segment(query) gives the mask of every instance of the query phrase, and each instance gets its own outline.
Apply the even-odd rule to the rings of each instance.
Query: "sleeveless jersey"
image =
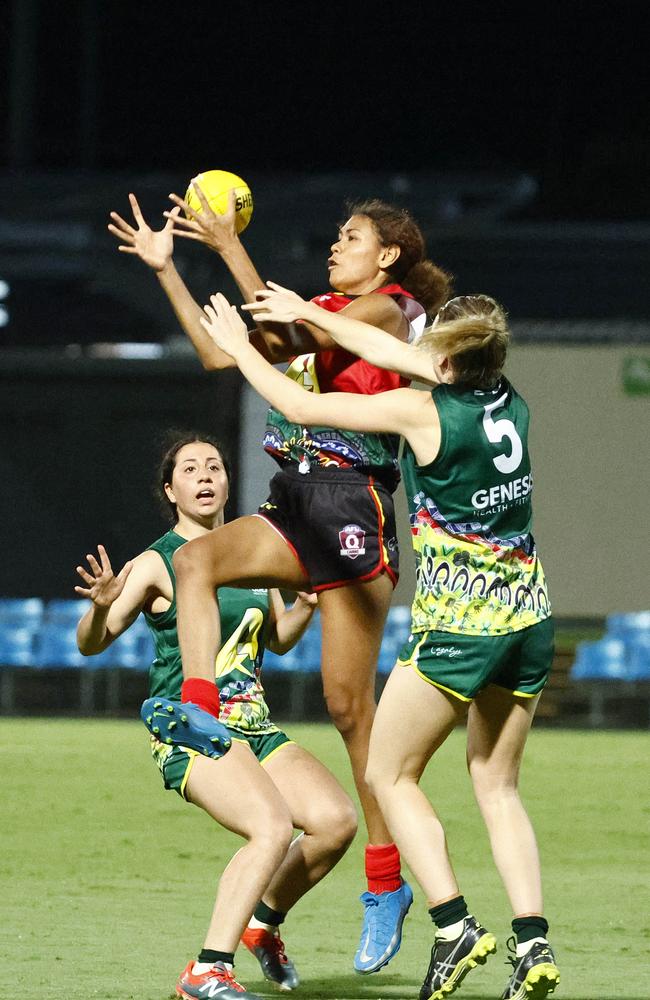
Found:
[[[399,439],[396,435],[358,432],[317,426],[307,428],[290,422],[277,409],[269,408],[263,446],[281,465],[287,462],[304,463],[372,471],[379,475],[383,470],[396,485],[399,478],[397,455]],[[340,348],[298,356],[291,362],[285,374],[312,392],[351,392],[371,395],[406,385],[408,381],[397,374],[377,367]],[[411,339],[424,328],[426,318],[424,308],[398,285],[390,285],[376,290],[395,299],[409,322]],[[313,299],[320,307],[337,313],[354,299],[338,293],[327,293]]]
[[[278,731],[271,722],[260,679],[265,635],[269,619],[269,598],[267,589],[251,590],[223,587],[218,589],[222,635],[222,647],[215,660],[215,680],[221,696],[220,721],[233,729],[249,733],[264,733]],[[171,530],[148,547],[160,555],[164,562],[172,582],[173,596],[170,606],[165,612],[155,614],[143,613],[154,640],[156,656],[150,668],[150,697],[162,696],[179,701],[183,676],[177,629],[175,575],[172,562],[173,553],[187,540]]]
[[[527,444],[529,417],[528,406],[504,377],[494,390],[479,391],[442,384],[431,391],[440,417],[441,441],[439,455],[428,466],[418,466],[407,444],[402,462],[416,562],[416,590],[412,610],[412,632],[433,630],[480,635],[502,635],[520,630],[549,617],[551,612],[544,575],[531,532],[532,477]]]

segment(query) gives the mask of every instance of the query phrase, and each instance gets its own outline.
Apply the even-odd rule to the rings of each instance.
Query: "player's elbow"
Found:
[[[308,404],[312,401],[308,398],[307,400],[290,400],[280,408],[287,419],[293,423],[304,425],[308,425],[315,422],[311,408]]]
[[[201,360],[202,366],[204,370],[210,372],[219,371],[235,367],[235,361],[227,356],[210,356],[208,357],[202,357]]]
[[[102,643],[91,643],[77,637],[77,647],[81,655],[85,657],[91,657],[104,651],[110,643],[106,641]]]
[[[274,631],[268,635],[266,645],[269,651],[278,655],[282,655],[287,651],[288,647],[283,643],[278,635],[277,631]]]

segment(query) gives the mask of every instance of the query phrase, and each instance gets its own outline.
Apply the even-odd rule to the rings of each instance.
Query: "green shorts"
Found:
[[[533,697],[543,689],[551,670],[554,648],[554,629],[553,620],[549,618],[530,627],[504,635],[490,636],[478,636],[439,631],[433,631],[411,634],[400,653],[396,666],[412,666],[423,679],[464,701],[470,701],[490,683],[502,687],[521,697]]]
[[[184,798],[186,798],[185,790],[194,759],[200,754],[196,751],[186,747],[165,745],[151,736],[151,750],[155,761],[161,772],[166,790],[174,790]],[[240,731],[229,728],[233,741],[248,744],[260,763],[263,764],[283,746],[295,743],[283,732],[276,729],[266,733],[252,733],[248,735]]]

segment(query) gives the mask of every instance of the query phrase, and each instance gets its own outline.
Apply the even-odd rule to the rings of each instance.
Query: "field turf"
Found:
[[[0,952],[3,956],[3,993],[31,1000],[163,1000],[171,995],[177,974],[201,946],[220,870],[239,842],[174,793],[166,792],[149,754],[145,730],[138,722],[5,719],[0,721],[3,783],[0,859],[3,889]],[[650,988],[650,910],[648,888],[648,737],[636,732],[565,732],[539,728],[531,735],[522,778],[523,793],[538,832],[544,873],[547,915],[563,978],[555,996],[567,1000],[649,1000]],[[373,977],[357,977],[350,966],[360,932],[363,840],[361,833],[337,869],[295,908],[285,926],[284,939],[304,981],[296,996],[332,1000],[399,1000],[416,997],[427,965],[432,931],[422,894],[415,886],[415,904],[406,922],[403,949],[389,967]],[[453,859],[470,907],[498,937],[499,953],[471,974],[455,996],[469,1000],[500,997],[507,977],[505,958],[510,916],[464,769],[464,733],[460,730],[449,739],[428,769],[424,783],[446,825]],[[325,761],[350,788],[349,770],[340,739],[329,725],[292,725],[291,734]],[[249,989],[265,997],[274,995],[251,955],[239,951],[236,972]]]

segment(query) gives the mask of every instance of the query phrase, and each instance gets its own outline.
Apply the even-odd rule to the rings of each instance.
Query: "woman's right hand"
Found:
[[[256,321],[263,322],[291,323],[308,317],[311,308],[320,308],[301,298],[298,294],[272,281],[267,281],[267,287],[256,292],[256,300],[241,306],[242,310],[250,312]]]
[[[166,223],[161,230],[155,231],[145,221],[135,195],[131,193],[129,199],[137,229],[135,228],[114,211],[109,214],[115,223],[108,225],[108,230],[122,242],[118,249],[122,252],[136,255],[156,272],[162,271],[171,260],[173,253],[173,229],[176,218],[180,212],[180,208],[175,209],[170,213]]]
[[[89,598],[97,608],[109,608],[120,595],[133,566],[132,560],[127,562],[117,576],[114,575],[108,555],[101,543],[98,547],[99,562],[91,553],[86,556],[90,569],[90,573],[82,566],[75,567],[79,575],[85,583],[87,587],[75,586],[75,590],[80,596]]]

